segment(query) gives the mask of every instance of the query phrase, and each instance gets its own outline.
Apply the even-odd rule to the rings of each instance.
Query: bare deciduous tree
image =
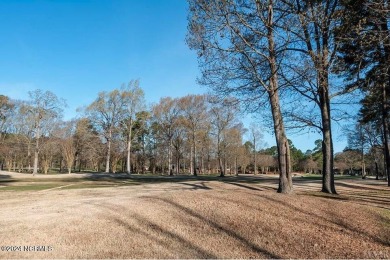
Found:
[[[198,166],[197,161],[197,144],[198,142],[197,137],[201,131],[207,128],[207,123],[206,118],[207,114],[206,97],[205,95],[189,95],[179,99],[179,106],[182,111],[183,115],[183,123],[188,130],[191,142],[192,155],[190,159],[191,163],[191,174],[197,176],[197,170]]]
[[[178,123],[179,115],[180,110],[176,99],[171,98],[167,97],[160,99],[159,103],[152,107],[153,113],[153,119],[157,124],[158,130],[161,134],[166,144],[167,149],[168,165],[168,171],[170,175],[173,175],[172,166],[172,156],[173,138],[175,133],[175,129]]]
[[[278,151],[280,175],[278,192],[285,193],[292,193],[292,180],[290,170],[289,151],[280,104],[279,89],[279,65],[285,49],[288,44],[288,37],[282,29],[287,18],[283,1],[212,1],[190,0],[189,33],[187,42],[191,48],[197,51],[202,76],[200,82],[210,87],[218,95],[222,98],[233,94],[244,103],[254,105],[257,110],[264,99],[270,105]]]
[[[114,133],[117,129],[123,117],[124,107],[125,105],[123,96],[119,90],[115,89],[109,92],[100,92],[97,99],[86,108],[86,112],[88,117],[95,127],[106,140],[106,159],[105,172],[109,173],[110,169],[110,164],[111,150],[112,138]]]
[[[297,62],[288,61],[287,67],[293,68],[287,72],[287,75],[294,74],[299,79],[291,86],[303,97],[308,99],[310,103],[309,106],[317,106],[320,112],[320,119],[315,118],[311,112],[308,117],[303,117],[296,112],[293,117],[301,123],[303,123],[307,126],[315,126],[319,128],[322,133],[323,141],[322,149],[323,155],[323,171],[322,191],[328,193],[336,193],[334,182],[333,159],[333,145],[331,125],[331,97],[340,93],[332,93],[330,81],[331,67],[335,57],[336,51],[336,47],[334,39],[334,28],[337,22],[338,14],[338,0],[308,1],[295,0],[290,2],[290,8],[289,12],[294,15],[292,18],[292,24],[287,30],[292,36],[295,42],[287,48],[293,52],[292,56]]]
[[[136,121],[136,115],[144,109],[145,105],[144,94],[143,90],[139,86],[139,80],[133,80],[128,83],[127,86],[123,86],[121,90],[123,95],[125,108],[123,121],[122,123],[124,127],[127,138],[127,147],[126,166],[126,170],[129,175],[131,172],[131,155],[132,141],[136,135],[132,132]]]
[[[57,138],[58,138],[58,143],[60,147],[61,153],[62,156],[65,161],[66,166],[69,174],[71,173],[73,165],[75,160],[77,149],[75,142],[76,126],[76,122],[73,120],[70,121],[62,122],[58,127],[53,135]]]
[[[29,93],[29,97],[30,99],[24,108],[28,117],[31,121],[32,131],[34,132],[35,142],[33,174],[36,174],[38,170],[38,164],[40,145],[40,139],[42,135],[46,134],[45,131],[53,125],[53,120],[57,119],[61,116],[62,108],[65,104],[65,102],[57,97],[55,94],[49,91],[45,91],[39,90],[31,91]]]
[[[226,160],[226,147],[227,143],[226,136],[229,129],[234,126],[239,110],[235,104],[234,100],[230,99],[225,99],[221,104],[220,102],[216,103],[211,99],[210,118],[211,116],[211,134],[215,137],[216,141],[216,148],[217,158],[219,165],[220,175],[221,177],[225,176],[226,172],[225,162]]]
[[[253,148],[254,164],[254,173],[256,176],[257,172],[257,154],[260,147],[260,142],[261,142],[263,138],[263,134],[261,133],[260,128],[256,124],[252,122],[250,125],[249,129],[249,133],[253,144]]]

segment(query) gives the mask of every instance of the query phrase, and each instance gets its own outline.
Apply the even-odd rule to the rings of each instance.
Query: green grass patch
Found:
[[[390,212],[390,210],[386,209],[381,209],[380,208],[379,213],[382,219],[383,224],[388,228],[386,229],[389,229],[390,232]]]
[[[322,174],[305,174],[301,176],[303,177],[302,178],[310,180],[322,180]],[[334,176],[336,180],[349,179],[361,179],[361,176],[340,175],[334,175]]]
[[[108,181],[104,180],[96,181],[86,181],[82,179],[78,180],[74,182],[67,180],[63,182],[56,179],[54,183],[53,180],[47,180],[38,179],[31,181],[24,181],[20,183],[15,184],[11,186],[7,186],[0,188],[0,192],[3,191],[38,191],[51,189],[55,188],[62,189],[75,189],[96,188],[115,187],[124,186],[139,185],[143,183],[139,182],[135,182],[131,180],[116,180]]]
[[[45,184],[38,183],[40,184],[36,184],[20,185],[8,186],[1,188],[0,187],[0,191],[37,191],[54,188],[59,187],[63,185],[62,183],[43,183]]]
[[[83,183],[72,185],[67,186],[60,188],[64,190],[77,189],[83,189],[102,188],[108,188],[113,187],[128,186],[139,185],[142,183],[127,182],[129,183]]]

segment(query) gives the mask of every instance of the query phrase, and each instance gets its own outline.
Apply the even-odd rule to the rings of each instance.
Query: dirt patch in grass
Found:
[[[345,201],[328,197],[312,196],[317,184],[309,183],[298,185],[296,194],[289,196],[277,194],[271,187],[274,183],[233,183],[217,181],[198,181],[194,180],[171,183],[152,183],[92,189],[55,189],[44,191],[0,192],[0,230],[2,238],[0,246],[52,246],[52,251],[34,252],[12,252],[0,251],[0,258],[386,258],[390,258],[389,221],[390,211],[374,205],[362,205],[344,189]],[[386,190],[379,190],[372,194],[372,200],[375,194],[387,198]]]

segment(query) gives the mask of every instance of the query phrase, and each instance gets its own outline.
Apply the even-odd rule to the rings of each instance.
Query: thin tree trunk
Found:
[[[110,160],[111,148],[111,144],[112,132],[113,131],[109,130],[109,137],[107,139],[107,147],[106,162],[105,173],[109,173],[110,171]]]
[[[197,176],[197,166],[196,157],[197,159],[196,154],[196,146],[195,137],[195,133],[193,133],[193,150],[194,152],[193,157],[194,155],[193,160],[193,165],[194,163],[193,170],[193,175],[196,176]]]
[[[38,170],[38,165],[39,149],[39,143],[40,131],[39,127],[37,128],[36,141],[34,155],[34,160],[33,171],[33,175],[37,174]]]
[[[253,143],[254,147],[254,175],[257,175],[257,163],[256,148],[256,138],[254,134],[254,140],[253,138],[254,144]]]
[[[366,169],[364,159],[363,157],[362,170],[362,179],[365,179],[366,177]]]
[[[218,158],[218,159],[220,171],[220,177],[224,177],[225,175],[223,167],[222,159],[220,155]]]
[[[289,152],[289,148],[285,132],[283,120],[280,107],[278,88],[277,67],[275,45],[274,41],[273,26],[273,1],[271,0],[268,3],[268,29],[267,33],[269,52],[269,62],[271,74],[269,90],[268,94],[270,100],[276,140],[278,150],[279,172],[279,183],[278,192],[287,194],[292,192],[293,190],[292,180],[290,171]]]
[[[225,173],[223,167],[221,155],[220,137],[218,134],[217,141],[217,153],[219,166],[220,172],[220,177],[224,177],[225,175]]]
[[[181,173],[179,172],[180,166],[180,159],[179,155],[177,155],[176,166],[176,174],[178,175]]]
[[[390,161],[389,144],[388,135],[389,137],[388,126],[388,115],[387,96],[386,85],[384,82],[382,85],[382,123],[383,127],[384,145],[384,152],[385,162],[386,168],[385,168],[387,175],[388,186],[390,186]]]
[[[127,146],[127,174],[131,174],[131,144],[132,136],[131,138],[132,132],[132,130],[130,126],[129,129],[128,139]]]
[[[78,173],[79,172],[81,172],[82,168],[82,162],[80,154],[78,159],[79,165]],[[75,163],[74,170],[76,166],[76,161]],[[84,170],[86,167],[86,162],[84,166],[85,166]]]
[[[168,172],[171,177],[173,175],[172,166],[172,140],[169,141],[168,152]]]
[[[203,152],[202,150],[201,163],[201,172],[199,173],[204,174],[204,159]]]
[[[31,170],[31,143],[29,139],[28,142],[28,153],[27,151],[28,155],[27,155],[28,157],[28,172],[32,171]]]
[[[190,166],[189,164],[190,168],[190,175],[193,174],[193,157],[194,159],[193,154],[193,148],[191,145],[190,150],[190,158],[189,162]]]
[[[238,160],[236,156],[235,159],[235,167],[234,165],[235,169],[235,175],[239,176],[238,175],[238,166],[237,168]]]
[[[254,158],[254,174],[257,175],[257,158],[256,151],[255,149]]]
[[[376,176],[376,180],[379,180],[379,172],[377,160],[375,158],[375,168]]]
[[[223,160],[224,173],[227,174],[227,164],[226,155],[224,155]],[[229,173],[231,173],[230,171]]]

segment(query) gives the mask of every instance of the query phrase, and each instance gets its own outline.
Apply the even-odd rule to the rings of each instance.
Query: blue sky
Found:
[[[203,90],[195,86],[195,80],[198,72],[195,53],[189,50],[185,44],[187,4],[184,0],[154,1],[104,1],[15,1],[1,2],[0,7],[3,13],[0,19],[1,36],[0,86],[6,94],[27,97],[27,90],[39,88],[49,90],[66,99],[69,106],[65,117],[72,116],[76,107],[90,103],[97,95],[99,91],[113,89],[132,79],[139,79],[149,101],[156,102],[162,96],[178,96],[190,93],[198,93]]]
[[[148,103],[157,102],[161,97],[168,96],[175,97],[206,92],[206,89],[196,84],[196,78],[199,74],[195,52],[189,50],[185,43],[185,37],[187,29],[187,2],[183,0],[143,0],[53,1],[10,1],[0,1],[1,14],[0,19],[0,94],[4,94],[16,99],[28,99],[28,91],[38,89],[49,90],[67,101],[68,106],[65,110],[65,120],[76,116],[76,108],[90,104],[96,98],[98,92],[111,90],[132,79],[140,79],[140,85],[144,90]],[[296,147],[305,151],[314,147],[314,140],[320,136],[313,135],[290,136]],[[266,133],[266,142],[270,145],[274,145],[274,137]],[[345,148],[345,142],[339,145],[336,140],[335,144],[336,152]]]

